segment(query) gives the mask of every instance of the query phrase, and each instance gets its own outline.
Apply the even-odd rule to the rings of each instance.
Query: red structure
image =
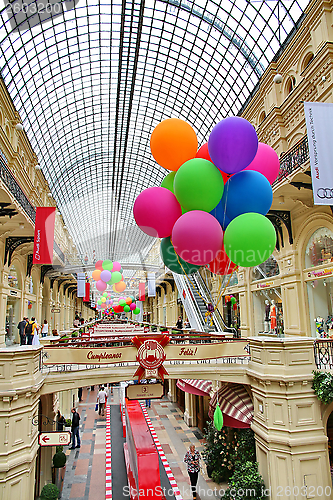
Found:
[[[131,500],[149,499],[152,500],[162,500],[165,498],[163,494],[160,481],[159,462],[158,454],[141,408],[139,402],[126,400],[125,408],[126,420],[126,442],[124,446],[125,459]]]

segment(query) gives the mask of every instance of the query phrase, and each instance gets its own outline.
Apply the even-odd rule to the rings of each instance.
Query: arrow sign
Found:
[[[40,446],[53,446],[68,445],[71,441],[71,433],[67,431],[63,431],[65,432],[48,432],[40,433],[39,436],[39,442]]]

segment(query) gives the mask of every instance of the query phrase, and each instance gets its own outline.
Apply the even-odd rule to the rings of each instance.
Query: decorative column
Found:
[[[171,402],[175,402],[177,401],[176,390],[176,380],[174,379],[169,379],[169,390],[167,395],[169,399]]]
[[[8,274],[2,269],[0,277],[1,277],[0,282],[0,347],[5,347],[6,327],[6,313],[8,289],[7,282],[8,284]]]
[[[257,456],[260,472],[264,479],[266,487],[270,488],[270,499],[289,498],[293,500],[301,498],[331,498],[323,495],[332,487],[328,454],[328,440],[322,420],[320,403],[311,387],[312,381],[312,370],[316,368],[314,357],[313,339],[301,337],[274,339],[263,337],[250,339],[251,360],[247,372],[251,380],[254,409],[252,428],[255,433]]]
[[[195,399],[194,395],[189,393],[185,392],[185,405],[184,420],[188,426],[192,426],[196,425],[195,403]]]

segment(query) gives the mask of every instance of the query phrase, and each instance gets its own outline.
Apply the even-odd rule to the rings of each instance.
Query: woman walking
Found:
[[[200,461],[201,457],[199,452],[196,450],[194,445],[191,445],[189,451],[185,454],[184,461],[187,465],[187,469],[190,479],[191,486],[191,490],[193,495],[193,500],[197,499],[196,491],[196,487],[198,479],[198,475],[200,470]]]
[[[42,332],[41,330],[42,337],[46,337],[48,334],[48,323],[46,319],[45,318],[42,328]]]

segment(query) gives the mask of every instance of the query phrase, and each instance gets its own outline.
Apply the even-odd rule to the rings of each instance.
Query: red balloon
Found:
[[[220,251],[218,253],[216,258],[211,262],[207,266],[209,269],[213,274],[224,275],[230,274],[234,271],[237,266],[237,265],[232,262],[227,255],[224,248],[224,244],[222,242],[222,247]]]
[[[206,143],[202,145],[197,152],[196,157],[197,158],[202,158],[207,160],[211,162],[212,163],[214,163],[211,158],[209,154],[208,147],[208,143]],[[231,176],[231,175],[224,172],[219,169],[223,178],[224,185],[227,181]]]
[[[97,270],[101,270],[102,272],[103,268],[102,265],[103,261],[102,260],[98,260],[95,264],[95,269]]]

